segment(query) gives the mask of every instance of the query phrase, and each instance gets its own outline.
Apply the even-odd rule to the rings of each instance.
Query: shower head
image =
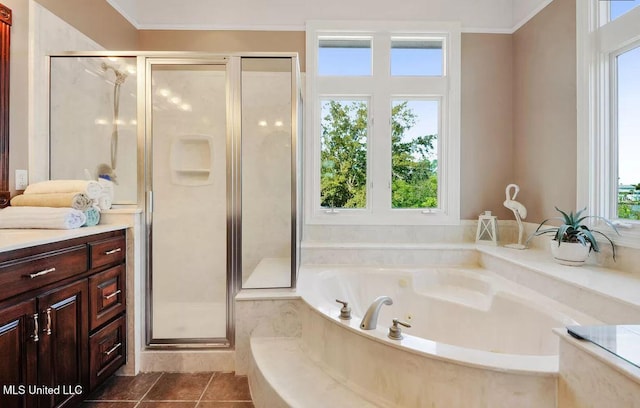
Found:
[[[127,76],[127,74],[126,73],[119,70],[115,67],[102,61],[101,66],[101,67],[104,72],[107,72],[110,68],[114,73],[116,77],[115,82],[116,85],[121,85],[125,80]]]

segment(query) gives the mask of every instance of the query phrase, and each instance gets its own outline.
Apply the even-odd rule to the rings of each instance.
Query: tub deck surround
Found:
[[[437,341],[416,337],[419,317],[411,316],[412,328],[404,330],[404,339],[397,341],[387,339],[387,330],[393,317],[406,318],[407,311],[401,311],[397,317],[391,309],[403,298],[401,288],[414,284],[419,295],[432,298],[435,303],[455,305],[457,315],[466,308],[478,312],[497,307],[505,311],[518,310],[518,317],[527,309],[540,313],[534,320],[546,321],[545,331],[571,324],[630,323],[640,315],[640,282],[635,275],[590,265],[578,268],[559,265],[552,261],[547,251],[533,249],[522,251],[476,244],[420,244],[338,243],[307,242],[303,244],[303,266],[300,272],[298,289],[294,291],[243,291],[236,300],[238,305],[236,365],[238,372],[247,371],[256,388],[256,406],[260,406],[262,396],[272,404],[275,393],[290,391],[270,389],[268,378],[283,362],[284,357],[273,367],[270,358],[260,355],[268,344],[283,355],[303,353],[305,363],[296,364],[297,380],[329,384],[333,381],[380,406],[512,407],[556,407],[559,366],[557,339],[553,347],[548,340],[538,353],[529,348],[529,355],[495,352],[489,343],[480,351],[477,345],[460,342],[466,336],[461,336],[450,345],[436,334]],[[394,298],[394,305],[382,308],[376,330],[362,331],[359,327],[361,316],[377,294],[369,293],[359,285],[344,285],[333,278],[339,276],[348,279],[365,265],[374,271],[391,270],[396,272],[394,284],[382,283],[384,294]],[[444,274],[451,265],[464,266],[445,279],[421,276],[415,279],[402,275],[424,267],[428,265]],[[338,318],[341,305],[335,302],[336,297],[348,301],[353,310],[353,318],[346,322]],[[328,280],[322,284],[305,280],[305,274],[315,269]],[[326,272],[343,262],[352,272]],[[441,332],[450,332],[451,324],[463,326],[457,317],[455,322],[445,322]],[[500,333],[516,332],[504,326]],[[482,337],[481,331],[466,337]]]
[[[311,360],[305,352],[299,338],[266,338],[252,338],[250,344],[251,348],[252,366],[249,377],[251,393],[257,397],[255,403],[256,407],[275,408],[297,407],[304,408],[319,408],[330,407],[353,408],[365,408],[381,406],[369,401],[359,394],[355,392],[344,383],[327,374],[317,363]]]
[[[640,368],[622,359],[590,342],[576,339],[569,335],[565,329],[557,329],[553,331],[560,338],[560,366],[558,382],[558,408],[607,407],[640,407]]]
[[[302,325],[301,333],[283,334],[276,336],[252,335],[250,340],[249,367],[248,375],[255,407],[307,407],[318,401],[316,392],[308,391],[319,387],[324,395],[320,401],[332,400],[333,406],[356,407],[369,403],[383,407],[496,407],[553,408],[556,400],[556,371],[546,372],[539,370],[529,373],[521,370],[499,369],[487,369],[442,358],[426,357],[382,337],[374,341],[355,327],[351,328],[311,307],[303,300],[299,299],[297,313]],[[473,351],[458,348],[456,358],[471,360]],[[533,365],[540,364],[540,358],[524,355]],[[503,365],[509,364],[512,356],[500,356]],[[434,349],[448,347],[432,342]]]
[[[479,259],[479,254],[475,249],[477,244],[431,243],[422,244],[402,243],[391,244],[379,243],[337,243],[315,242],[304,242],[300,245],[302,250],[301,265],[314,264],[376,265],[449,265],[453,266],[478,265]]]
[[[548,251],[531,249],[523,251],[517,251],[499,247],[478,246],[477,250],[480,254],[479,261],[484,268],[490,269],[499,275],[534,290],[608,324],[638,324],[640,320],[640,274],[624,272],[593,265],[586,265],[579,267],[559,265],[552,260]]]

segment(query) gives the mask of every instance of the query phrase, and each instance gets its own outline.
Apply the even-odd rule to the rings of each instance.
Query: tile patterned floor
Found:
[[[141,373],[134,377],[114,376],[89,396],[82,405],[83,408],[253,408],[246,376],[236,376],[232,373],[212,372],[214,373]]]

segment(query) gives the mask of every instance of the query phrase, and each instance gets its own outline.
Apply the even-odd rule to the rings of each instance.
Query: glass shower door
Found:
[[[148,304],[151,310],[149,343],[154,344],[176,344],[187,343],[228,344],[227,239],[227,67],[224,62],[217,63],[183,60],[148,60],[147,73],[147,115],[151,128],[149,140],[150,150],[152,195],[150,217],[150,277],[151,292]]]
[[[293,63],[291,58],[243,57],[241,62],[242,136],[241,148],[242,152],[242,288],[267,288],[290,287],[292,283],[292,258],[295,263],[292,244],[295,240],[294,219],[296,201],[295,170],[295,144],[292,106],[295,100]]]

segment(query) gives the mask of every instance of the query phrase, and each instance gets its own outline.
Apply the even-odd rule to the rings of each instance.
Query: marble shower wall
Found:
[[[52,179],[86,179],[86,168],[93,177],[97,177],[96,167],[103,162],[111,167],[111,142],[114,118],[114,101],[115,73],[111,70],[106,71],[100,66],[103,62],[128,75],[120,87],[118,124],[118,137],[115,170],[117,177],[114,202],[122,204],[135,204],[137,200],[137,105],[136,92],[137,82],[135,57],[121,58],[115,60],[104,57],[51,57],[50,109],[50,162]]]

